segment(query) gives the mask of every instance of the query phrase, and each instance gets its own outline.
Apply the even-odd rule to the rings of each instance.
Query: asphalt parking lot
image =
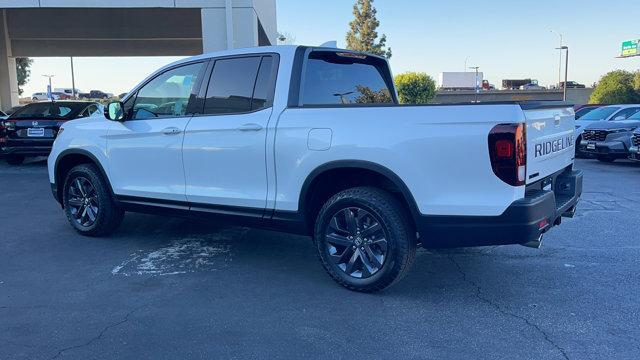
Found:
[[[351,292],[335,284],[322,270],[309,238],[234,227],[222,227],[180,219],[128,214],[122,227],[110,238],[88,239],[75,234],[51,196],[44,161],[35,161],[16,167],[0,164],[0,359],[103,359],[126,358],[178,359],[205,358],[389,358],[632,359],[640,359],[640,166],[625,162],[605,164],[592,160],[578,160],[577,166],[585,171],[585,191],[577,217],[566,221],[547,235],[542,250],[513,246],[419,252],[415,266],[404,281],[382,293],[370,295]]]

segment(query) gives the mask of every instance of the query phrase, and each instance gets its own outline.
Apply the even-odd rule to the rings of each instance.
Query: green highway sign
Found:
[[[640,55],[640,40],[632,40],[630,41],[626,41],[622,43],[622,50],[621,57],[625,57],[638,56]]]

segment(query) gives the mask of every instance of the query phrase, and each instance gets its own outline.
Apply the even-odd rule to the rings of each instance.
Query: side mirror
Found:
[[[107,105],[105,109],[105,114],[104,114],[107,119],[114,121],[123,121],[125,117],[124,114],[124,105],[122,102],[118,101],[116,102],[112,102]]]
[[[624,116],[618,116],[613,119],[615,121],[621,120],[625,120],[627,118]]]

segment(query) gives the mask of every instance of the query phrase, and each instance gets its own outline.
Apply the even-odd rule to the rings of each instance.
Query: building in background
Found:
[[[277,44],[276,0],[49,0],[0,0],[2,15],[0,29],[0,107],[7,109],[18,104],[18,89],[15,57],[123,56],[186,56],[227,49]]]

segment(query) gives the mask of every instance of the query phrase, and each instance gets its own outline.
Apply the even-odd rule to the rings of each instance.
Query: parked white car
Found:
[[[109,104],[106,119],[80,119],[65,123],[49,157],[48,168],[52,190],[74,229],[87,236],[106,235],[118,227],[126,210],[203,217],[313,236],[323,266],[332,278],[349,289],[368,292],[383,289],[398,281],[410,269],[418,245],[429,248],[508,244],[539,246],[542,235],[567,216],[573,216],[582,190],[582,172],[573,169],[574,145],[574,111],[562,103],[399,106],[387,59],[343,49],[279,46],[234,50],[192,57],[162,68],[133,89],[123,101]]]
[[[32,100],[38,101],[45,100],[49,100],[49,98],[47,92],[39,92],[32,94]],[[52,94],[53,100],[59,100],[59,96],[55,94]]]

